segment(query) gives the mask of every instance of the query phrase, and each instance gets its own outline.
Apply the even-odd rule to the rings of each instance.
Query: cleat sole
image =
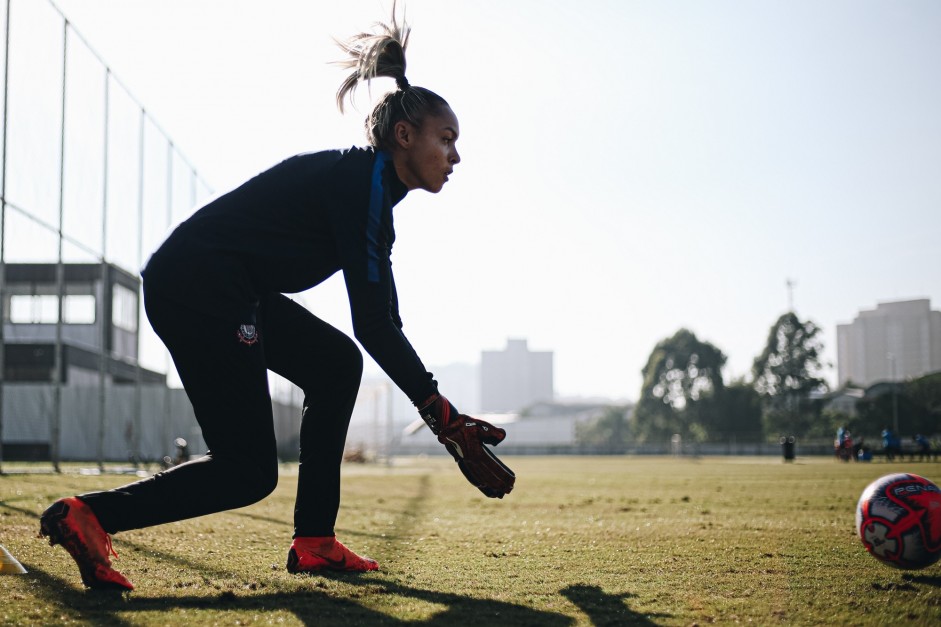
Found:
[[[63,543],[63,534],[60,523],[68,514],[69,508],[68,504],[62,501],[57,501],[44,511],[40,519],[40,537],[48,537],[50,546]]]

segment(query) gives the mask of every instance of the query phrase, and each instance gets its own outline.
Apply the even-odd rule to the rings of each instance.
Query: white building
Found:
[[[481,379],[481,411],[486,412],[516,412],[535,403],[552,401],[554,397],[553,370],[553,353],[549,351],[529,351],[526,339],[509,339],[505,350],[499,351],[482,351],[480,371]]]
[[[837,325],[838,375],[840,386],[850,381],[857,386],[868,386],[877,381],[902,380],[941,370],[941,312],[931,310],[928,298],[905,301],[879,303],[875,309],[860,311],[852,323]]]
[[[611,407],[605,402],[570,403],[566,402],[539,402],[530,406],[523,412],[481,414],[476,417],[506,430],[506,440],[493,450],[499,455],[570,453],[580,451],[577,439],[577,426],[596,420]],[[445,450],[428,428],[421,428],[402,435],[395,448],[401,454],[445,454]]]

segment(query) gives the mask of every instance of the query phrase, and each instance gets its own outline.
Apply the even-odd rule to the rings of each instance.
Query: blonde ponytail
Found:
[[[368,142],[377,148],[388,149],[394,147],[392,134],[395,123],[404,120],[419,128],[427,114],[436,112],[440,107],[448,105],[444,99],[426,88],[410,85],[406,77],[406,59],[405,54],[411,29],[404,20],[400,24],[396,17],[396,3],[393,1],[392,18],[390,24],[380,23],[375,24],[376,33],[360,33],[343,42],[336,42],[348,57],[336,63],[344,68],[353,70],[342,83],[336,94],[337,105],[342,114],[346,100],[352,104],[355,90],[361,81],[369,83],[376,77],[386,77],[395,79],[397,89],[383,95],[365,120],[365,128]]]
[[[360,33],[344,41],[337,41],[338,46],[347,54],[347,58],[336,63],[345,69],[353,69],[352,73],[343,81],[336,95],[337,104],[340,111],[344,113],[344,103],[348,98],[352,105],[356,88],[361,80],[370,83],[372,79],[379,77],[387,77],[395,79],[399,89],[408,88],[408,83],[405,77],[406,65],[405,53],[411,28],[403,20],[401,24],[396,19],[396,3],[393,2],[391,24],[379,23],[375,24],[378,33]]]

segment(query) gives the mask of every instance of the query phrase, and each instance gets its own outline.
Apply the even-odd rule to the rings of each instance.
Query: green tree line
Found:
[[[821,328],[810,320],[802,320],[792,311],[779,317],[770,328],[764,348],[754,359],[750,377],[725,382],[722,374],[727,358],[720,348],[699,338],[691,330],[683,329],[657,343],[642,370],[643,382],[638,401],[632,412],[626,407],[612,407],[596,420],[579,426],[576,437],[583,444],[603,444],[612,449],[633,443],[665,442],[677,433],[687,442],[776,440],[783,435],[793,435],[799,438],[831,438],[840,425],[846,426],[856,433],[876,436],[890,423],[894,412],[902,435],[941,433],[941,372],[910,381],[885,385],[894,387],[893,393],[868,396],[857,402],[855,416],[825,409],[824,396],[829,390],[823,375]]]

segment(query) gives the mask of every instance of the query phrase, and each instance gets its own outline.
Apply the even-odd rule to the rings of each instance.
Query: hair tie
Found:
[[[395,78],[398,89],[403,91],[407,90],[410,86],[409,82],[404,75],[400,77]]]

